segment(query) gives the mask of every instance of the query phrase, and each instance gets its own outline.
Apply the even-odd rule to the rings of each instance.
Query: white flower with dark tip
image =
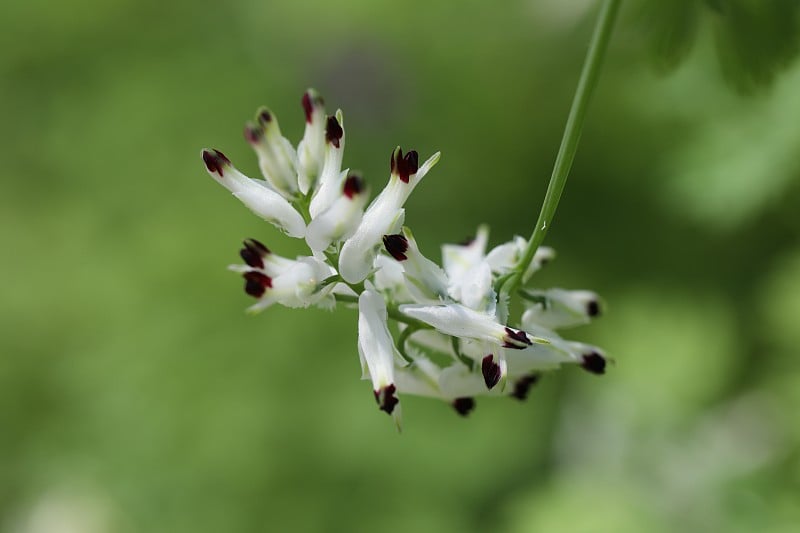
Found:
[[[388,184],[368,207],[357,230],[342,246],[339,262],[339,273],[346,282],[353,283],[361,282],[373,271],[374,263],[384,235],[397,233],[404,221],[405,212],[403,206],[413,190],[440,158],[439,151],[430,157],[420,168],[418,164],[418,155],[416,151],[410,151],[404,155],[401,148],[397,147],[392,154],[390,179]]]
[[[400,360],[400,356],[395,347],[387,323],[387,311],[385,301],[375,290],[367,289],[359,295],[358,304],[359,315],[358,322],[358,350],[362,366],[362,377],[371,379],[375,398],[381,410],[399,417],[399,410],[394,377],[395,364]]]
[[[354,174],[348,177],[342,182],[339,196],[322,212],[312,219],[307,229],[306,242],[314,252],[323,252],[334,242],[349,238],[355,231],[362,219],[364,207],[368,198],[368,191],[361,176]]]
[[[245,292],[259,300],[247,310],[253,312],[261,311],[276,303],[292,308],[305,307],[317,304],[329,308],[334,302],[330,301],[326,304],[323,300],[332,298],[333,284],[323,285],[325,280],[335,275],[335,270],[319,259],[309,256],[293,260],[272,254],[266,246],[252,238],[244,241],[244,248],[239,252],[246,265],[231,265],[231,270],[241,272],[245,281]]]
[[[591,319],[600,315],[601,307],[598,295],[592,291],[580,290],[567,290],[554,288],[542,291],[525,291],[524,296],[528,305],[522,320],[532,322],[549,329],[555,329],[568,328],[589,323]]]
[[[232,165],[229,159],[220,150],[202,150],[202,157],[209,175],[213,177],[258,216],[271,223],[291,237],[304,237],[306,226],[302,217],[293,206],[266,181],[248,178]]]
[[[346,138],[342,111],[327,115],[322,98],[311,89],[301,99],[305,120],[304,134],[296,149],[282,134],[276,115],[264,107],[258,110],[255,120],[246,124],[244,136],[256,153],[263,180],[246,177],[219,150],[205,149],[201,155],[209,175],[257,215],[291,237],[304,239],[310,253],[293,259],[274,254],[258,240],[247,239],[239,253],[244,263],[229,267],[243,276],[245,292],[258,301],[248,309],[259,312],[275,304],[293,308],[315,306],[332,309],[339,305],[358,308],[358,351],[364,379],[369,379],[378,408],[400,421],[399,393],[440,399],[465,416],[475,408],[477,396],[508,396],[523,400],[544,373],[571,363],[597,375],[605,372],[606,356],[595,346],[566,340],[553,331],[587,323],[601,312],[600,300],[594,292],[531,288],[526,286],[535,272],[555,257],[551,248],[538,247],[529,265],[523,268],[528,243],[519,236],[488,251],[489,231],[479,226],[475,239],[463,244],[447,244],[442,247],[442,266],[423,255],[405,220],[405,204],[411,193],[441,157],[438,151],[420,166],[417,151],[397,148],[391,153],[389,181],[369,205],[368,180],[342,166]],[[508,315],[512,296],[520,296],[526,309],[518,321]],[[521,280],[523,288],[510,295],[503,285],[511,278]],[[390,329],[390,318],[399,323]]]

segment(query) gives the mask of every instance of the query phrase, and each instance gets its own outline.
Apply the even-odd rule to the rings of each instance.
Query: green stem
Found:
[[[412,363],[415,361],[408,354],[405,348],[406,342],[411,335],[418,330],[412,326],[408,326],[400,332],[396,341],[396,346],[398,351],[406,362]]]
[[[540,213],[535,227],[514,275],[504,287],[505,294],[511,294],[520,284],[538,248],[542,243],[554,217],[562,193],[577,149],[589,101],[598,79],[602,60],[610,39],[614,22],[621,0],[605,0],[599,14],[567,121],[562,140]]]

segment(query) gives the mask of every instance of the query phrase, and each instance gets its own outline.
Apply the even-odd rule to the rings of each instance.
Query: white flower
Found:
[[[377,256],[374,264],[375,268],[375,272],[373,278],[375,288],[383,295],[387,301],[400,302],[409,302],[413,300],[406,281],[402,264],[390,257],[381,254]]]
[[[392,154],[390,179],[388,184],[368,207],[357,230],[344,244],[340,252],[339,272],[343,279],[350,283],[358,283],[365,279],[373,269],[375,259],[384,235],[397,233],[404,221],[404,204],[410,194],[419,182],[438,161],[440,156],[438,151],[419,168],[417,151],[410,151],[404,156],[399,146]]]
[[[398,399],[396,395],[397,391],[394,378],[395,363],[400,360],[400,356],[395,347],[387,325],[387,312],[384,298],[372,289],[366,289],[360,294],[358,302],[359,313],[358,326],[358,349],[362,367],[362,377],[369,377],[372,381],[374,394],[380,409],[399,418]]]
[[[356,175],[351,175],[344,181],[338,198],[323,212],[315,217],[308,226],[306,234],[306,241],[311,249],[316,252],[323,252],[330,246],[332,242],[339,241],[347,238],[353,234],[361,221],[364,207],[368,198],[368,193],[362,179]]]
[[[292,199],[298,193],[297,162],[297,156],[293,146],[281,133],[277,119],[273,113],[267,109],[262,107],[257,111],[256,122],[247,122],[244,132],[246,140],[250,143],[257,155],[260,169],[265,178],[275,190],[282,194],[286,199]]]
[[[325,128],[324,161],[321,167],[320,176],[310,202],[309,211],[312,218],[316,217],[327,209],[339,198],[342,191],[342,187],[347,175],[347,170],[342,171],[341,167],[345,143],[345,135],[343,115],[339,109],[335,116],[327,116]]]
[[[296,260],[281,257],[271,253],[267,247],[252,238],[244,242],[244,248],[239,252],[247,265],[231,265],[229,269],[242,273],[245,283],[245,292],[260,300],[247,310],[254,312],[261,311],[276,303],[289,307],[306,307],[316,304],[329,307],[331,302],[322,301],[332,299],[333,284],[322,286],[323,281],[335,274],[335,270],[322,261],[313,257],[301,257]]]
[[[550,340],[550,345],[533,345],[523,350],[507,353],[507,360],[509,367],[509,372],[513,375],[527,374],[534,372],[558,369],[561,364],[577,364],[589,372],[596,374],[604,374],[607,360],[603,351],[596,347],[588,344],[565,340],[556,333],[540,326],[533,322],[528,318],[521,323],[526,329]]]
[[[325,139],[325,132],[326,118],[323,99],[312,89],[308,89],[302,99],[302,105],[305,113],[306,125],[303,138],[298,145],[297,149],[298,165],[298,186],[300,191],[304,196],[314,186],[321,172],[321,163],[324,159],[326,146]]]
[[[404,227],[402,234],[383,235],[383,241],[385,249],[392,257],[403,265],[404,275],[407,282],[407,286],[415,301],[420,302],[438,302],[448,299],[447,289],[448,281],[445,272],[437,265],[422,255],[410,230]]]
[[[417,353],[412,364],[396,370],[395,376],[398,390],[405,394],[410,394],[440,399],[448,403],[462,416],[466,416],[474,409],[475,403],[474,397],[487,394],[498,395],[487,390],[480,376],[473,372],[465,365],[458,363],[442,368],[425,356]]]
[[[271,188],[267,182],[250,179],[235,168],[223,153],[212,149],[203,149],[202,155],[207,171],[214,178],[257,215],[274,225],[292,237],[304,237],[306,229],[305,223],[302,217],[283,196]]]
[[[578,290],[571,291],[557,288],[541,291],[525,291],[524,296],[529,306],[522,318],[523,322],[532,322],[549,329],[558,329],[572,327],[589,323],[591,319],[599,315],[601,311],[598,295],[592,291]]]
[[[480,226],[477,231],[475,238],[464,244],[446,244],[442,246],[442,251],[443,267],[450,280],[451,284],[458,285],[462,284],[462,279],[469,276],[468,272],[482,263],[485,257],[485,251],[488,240],[489,232],[487,226]]]
[[[516,236],[513,240],[493,248],[489,253],[486,258],[491,267],[493,272],[500,274],[504,274],[508,273],[515,268],[521,259],[528,242],[520,236]],[[555,252],[552,248],[544,246],[538,247],[530,264],[522,278],[523,283],[527,282],[533,273],[539,270],[546,264],[555,258]]]
[[[522,349],[534,342],[541,343],[549,343],[547,339],[536,337],[530,337],[523,331],[514,329],[499,323],[490,315],[476,311],[461,304],[455,303],[436,305],[414,304],[407,304],[399,306],[400,311],[410,317],[425,322],[444,334],[461,338],[487,341],[496,345],[517,349]]]
[[[365,209],[369,195],[362,179],[342,167],[345,138],[343,114],[326,115],[323,100],[314,90],[308,90],[301,99],[307,125],[297,149],[282,135],[276,117],[264,107],[258,111],[255,122],[247,123],[244,136],[255,150],[264,179],[251,179],[240,172],[218,150],[203,150],[202,155],[208,173],[250,209],[292,237],[303,238],[313,254],[292,259],[276,255],[260,242],[249,238],[239,252],[244,263],[228,267],[244,276],[246,293],[258,300],[249,310],[257,312],[277,303],[289,307],[317,306],[333,310],[340,301],[347,308],[358,302],[358,347],[363,379],[370,379],[379,409],[391,415],[399,425],[400,412],[399,393],[427,396],[447,402],[462,416],[474,409],[476,396],[511,396],[522,400],[542,373],[572,363],[599,375],[605,371],[606,356],[595,346],[563,339],[552,330],[586,323],[601,311],[597,295],[588,291],[522,289],[516,293],[526,300],[520,324],[508,319],[511,295],[494,290],[519,268],[528,243],[520,236],[487,252],[488,228],[479,226],[475,239],[467,244],[442,246],[443,268],[423,255],[405,221],[404,205],[413,190],[440,158],[438,151],[420,166],[416,150],[404,154],[398,146],[392,153],[389,183]],[[523,275],[522,283],[555,255],[550,248],[540,247]],[[390,316],[397,320],[400,333],[396,345],[387,322]]]

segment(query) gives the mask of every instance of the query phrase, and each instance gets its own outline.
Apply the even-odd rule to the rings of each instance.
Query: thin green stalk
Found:
[[[597,83],[604,54],[607,48],[621,0],[605,0],[599,14],[567,121],[561,144],[539,216],[516,272],[503,287],[504,294],[512,294],[520,284],[538,248],[543,241],[553,219],[571,167],[575,156],[591,94]]]

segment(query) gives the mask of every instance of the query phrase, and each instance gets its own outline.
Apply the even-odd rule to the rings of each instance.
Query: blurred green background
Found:
[[[405,397],[403,434],[376,408],[368,382],[359,381],[355,312],[275,308],[252,318],[238,277],[226,271],[244,237],[256,237],[284,256],[303,249],[252,215],[206,175],[198,153],[203,146],[221,149],[242,169],[256,175],[256,160],[239,132],[261,103],[278,113],[285,134],[296,143],[302,133],[301,93],[311,85],[345,113],[348,137],[345,165],[362,170],[376,191],[387,180],[390,149],[397,145],[444,157],[409,200],[407,220],[426,254],[439,258],[438,244],[463,240],[483,221],[492,227],[492,245],[529,232],[543,197],[596,12],[596,2],[535,1],[435,3],[233,1],[225,4],[142,0],[11,1],[3,4],[4,31],[0,33],[0,133],[3,166],[0,194],[0,531],[18,532],[419,531],[796,531],[800,520],[800,361],[800,156],[800,65],[793,58],[791,2],[760,2],[778,10],[764,14],[751,1],[676,2],[671,12],[655,1],[624,4],[565,196],[547,241],[560,255],[536,280],[543,286],[596,289],[607,301],[607,316],[570,336],[603,346],[618,362],[602,379],[571,368],[546,377],[526,403],[484,398],[467,420],[439,402]]]

